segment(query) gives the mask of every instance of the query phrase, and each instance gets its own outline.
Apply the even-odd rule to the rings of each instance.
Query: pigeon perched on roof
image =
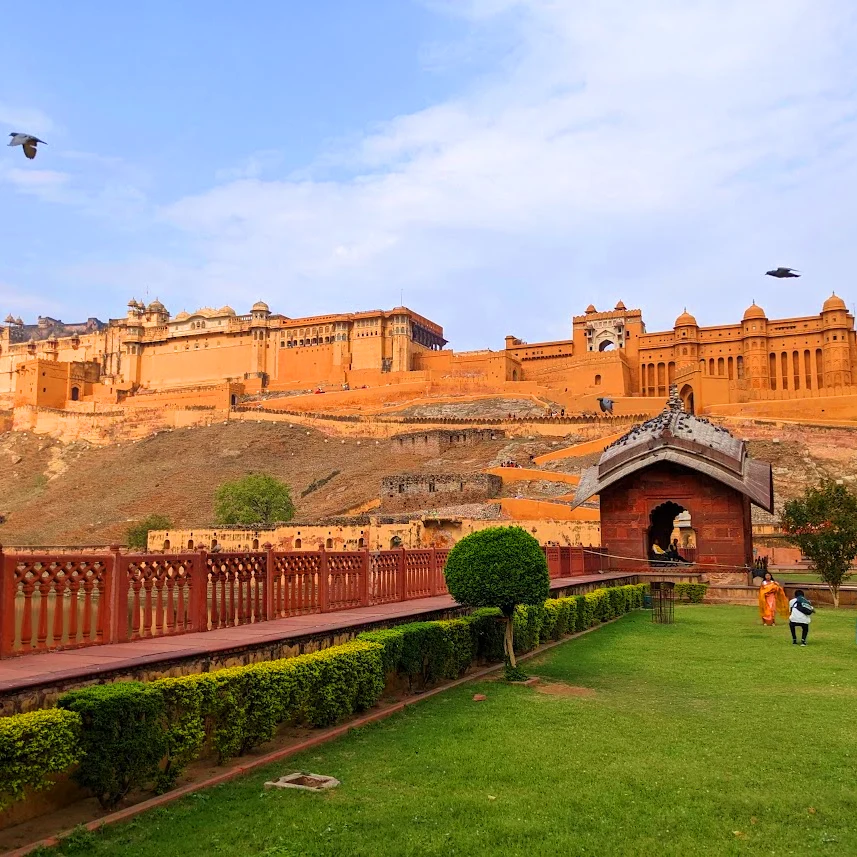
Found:
[[[22,145],[25,156],[29,159],[34,159],[36,155],[38,143],[46,145],[44,141],[32,135],[17,132],[13,132],[8,135],[12,138],[8,144],[10,146]]]
[[[778,278],[796,278],[801,276],[800,273],[791,268],[783,267],[779,267],[776,269],[767,271],[766,275]]]
[[[608,398],[604,397],[597,397],[602,413],[612,414],[614,404],[612,400]]]

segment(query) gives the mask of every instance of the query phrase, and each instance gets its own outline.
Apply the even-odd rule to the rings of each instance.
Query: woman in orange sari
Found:
[[[782,586],[774,580],[770,572],[766,572],[759,590],[759,608],[764,626],[774,626],[776,614],[785,619],[788,615],[788,602]]]

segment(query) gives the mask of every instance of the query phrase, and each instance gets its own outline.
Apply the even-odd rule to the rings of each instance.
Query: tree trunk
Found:
[[[514,649],[513,632],[513,616],[504,616],[505,623],[504,646],[504,650],[509,660],[510,665],[514,670],[517,666]]]
[[[839,604],[840,586],[837,584],[829,584],[829,588],[831,592],[833,600],[834,608],[838,608]]]

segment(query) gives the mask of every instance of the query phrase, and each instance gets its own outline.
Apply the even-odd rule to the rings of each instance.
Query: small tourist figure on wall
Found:
[[[759,611],[765,626],[774,626],[777,613],[784,619],[789,615],[789,605],[782,587],[773,577],[770,571],[766,571],[759,592]]]

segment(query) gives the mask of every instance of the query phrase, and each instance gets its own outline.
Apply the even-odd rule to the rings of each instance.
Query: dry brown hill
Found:
[[[400,453],[391,441],[335,437],[284,423],[231,422],[212,426],[162,432],[146,440],[96,448],[84,443],[63,444],[45,437],[10,432],[0,435],[0,465],[4,477],[0,511],[7,519],[0,527],[0,541],[8,545],[104,544],[123,540],[128,523],[155,511],[168,515],[176,527],[213,524],[213,495],[221,482],[252,472],[268,472],[290,483],[301,520],[344,514],[378,497],[381,477],[401,472],[470,473],[511,458],[527,463],[529,456],[574,443],[576,438],[509,438],[451,450],[441,455]],[[778,506],[822,477],[837,478],[857,488],[857,429],[745,423],[728,426],[735,434],[748,439],[751,455],[772,462]],[[506,485],[504,495],[551,498],[570,487],[534,480]],[[598,458],[597,454],[577,459],[562,459],[543,468],[547,471],[579,472]],[[312,483],[329,478],[322,487],[300,497]]]
[[[290,483],[301,520],[343,513],[378,496],[381,477],[401,472],[473,473],[513,455],[539,454],[550,448],[550,442],[507,439],[451,450],[442,455],[399,453],[389,440],[330,438],[317,431],[271,423],[233,422],[204,427],[162,432],[146,440],[98,448],[78,443],[65,445],[50,439],[22,433],[0,434],[0,465],[5,473],[0,512],[7,518],[0,528],[0,541],[8,545],[104,544],[123,539],[128,522],[157,511],[168,516],[176,527],[213,524],[213,494],[222,482],[254,471],[270,473]],[[300,496],[312,483],[337,472],[322,488]]]

